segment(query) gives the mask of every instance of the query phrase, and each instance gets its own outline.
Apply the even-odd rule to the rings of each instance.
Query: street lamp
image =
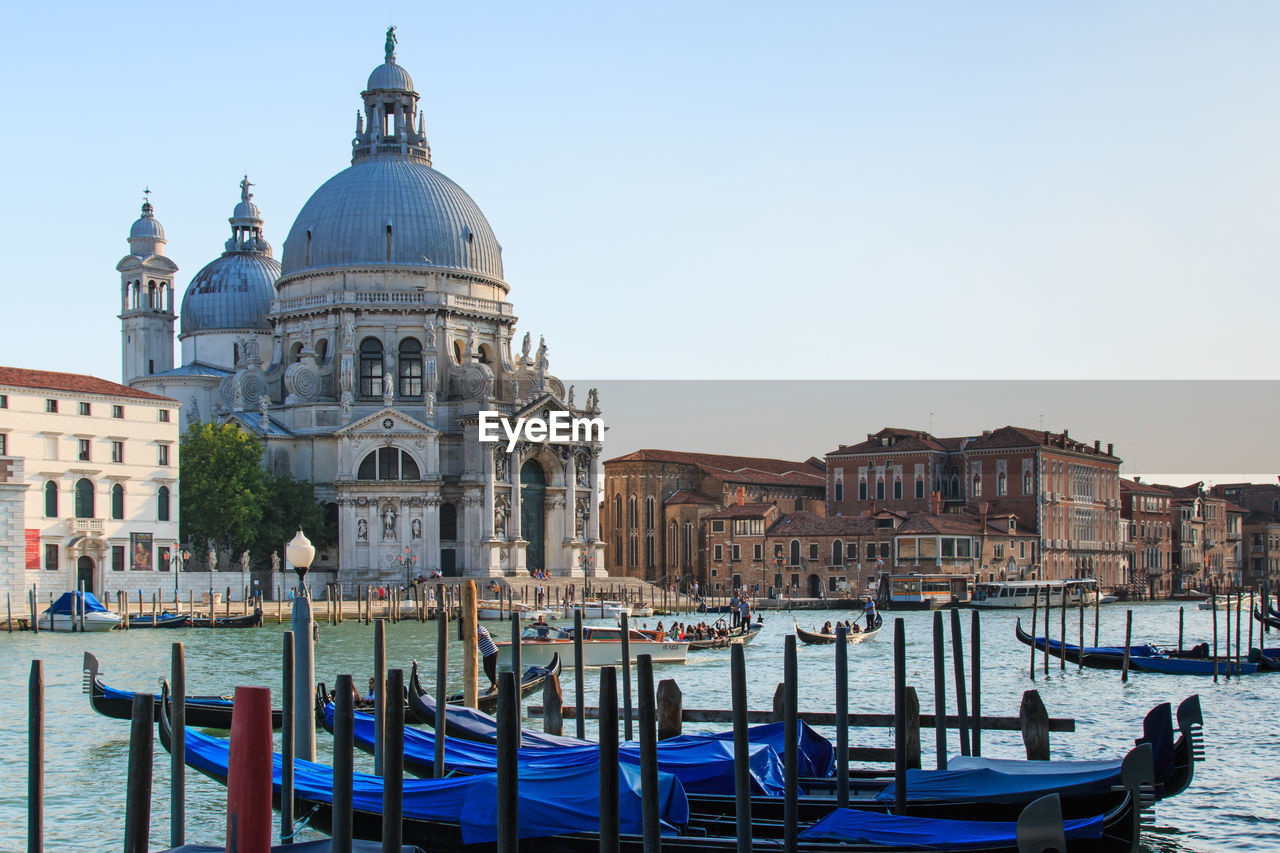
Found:
[[[294,637],[294,708],[284,710],[293,714],[294,757],[313,761],[315,756],[315,718],[308,699],[314,689],[313,623],[309,598],[304,580],[315,554],[315,548],[299,527],[297,535],[286,545],[286,556],[298,575],[299,589],[293,600],[291,626]]]
[[[405,588],[407,596],[412,568],[416,565],[417,559],[417,555],[413,553],[410,546],[406,546],[404,550],[404,554],[398,556],[393,560],[393,564],[404,568],[406,572],[406,583]]]

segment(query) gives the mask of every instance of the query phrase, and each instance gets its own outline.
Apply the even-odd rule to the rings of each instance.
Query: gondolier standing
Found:
[[[869,598],[864,606],[864,615],[866,623],[866,630],[872,630],[876,619],[876,606],[873,598]]]
[[[482,658],[484,671],[490,682],[490,690],[496,689],[496,670],[498,654],[498,650],[488,630],[482,625],[477,625],[477,638],[478,650]]]

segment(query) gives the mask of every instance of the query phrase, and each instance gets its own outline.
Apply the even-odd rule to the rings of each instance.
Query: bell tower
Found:
[[[174,368],[174,278],[178,268],[174,262],[164,255],[165,237],[163,228],[154,215],[148,188],[139,219],[133,223],[128,240],[131,251],[116,265],[121,277],[122,364],[122,383],[131,384],[136,380]]]

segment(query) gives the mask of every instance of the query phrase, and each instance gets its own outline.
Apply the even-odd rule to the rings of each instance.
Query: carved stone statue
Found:
[[[436,333],[434,324],[432,320],[428,319],[424,326],[424,341],[425,349],[430,350],[434,350],[436,345],[435,343]]]
[[[422,523],[420,519],[414,518],[411,523],[411,538],[416,540],[422,538]]]
[[[589,503],[587,498],[583,497],[579,497],[576,502],[575,513],[575,538],[581,538],[585,535],[586,525],[589,509]]]
[[[240,184],[242,192],[241,196],[242,202],[247,203],[252,199],[253,195],[249,190],[249,188],[255,185],[249,181],[246,174]]]
[[[473,359],[477,351],[477,330],[475,325],[470,325],[468,330],[464,360],[469,361]]]
[[[434,414],[435,393],[427,391],[424,396],[424,403],[425,413],[428,417]]]
[[[248,572],[250,563],[250,553],[247,549],[240,555],[240,564],[242,572]]]
[[[278,553],[273,551],[271,555],[271,569],[273,573],[281,570],[280,562],[280,558]]]
[[[354,320],[348,319],[343,326],[341,344],[344,349],[350,349],[354,347],[355,337],[355,325]]]
[[[343,390],[340,401],[341,409],[344,418],[349,420],[353,402],[353,396],[351,390]]]
[[[190,398],[190,405],[188,415],[188,423],[200,423],[200,413],[198,401],[196,396],[192,395]]]
[[[394,380],[390,372],[384,374],[382,399],[385,406],[390,407],[394,401]]]
[[[572,409],[574,406],[574,394],[575,386],[571,384],[568,389],[566,403],[567,408]]]
[[[509,464],[507,455],[502,450],[498,450],[495,455],[495,479],[499,482],[509,482]]]
[[[532,345],[530,332],[526,332],[522,344],[521,361],[528,363],[530,360],[530,354]]]
[[[395,60],[395,47],[397,43],[397,39],[395,33],[395,26],[390,26],[387,31],[384,49],[385,49],[385,62],[389,64],[393,64]]]
[[[397,514],[393,506],[389,504],[383,509],[382,516],[382,522],[383,524],[382,535],[384,539],[391,539],[395,538],[396,521]]]
[[[217,555],[216,548],[211,544],[207,553],[207,565],[209,571],[215,571],[217,564]]]
[[[536,369],[541,373],[546,373],[549,367],[548,350],[545,341],[545,337],[540,337],[540,341],[536,358]]]
[[[589,487],[589,482],[590,469],[591,461],[589,456],[583,456],[578,459],[575,464],[576,485],[580,487]]]
[[[596,388],[592,388],[588,390],[586,407],[587,411],[594,412],[599,411],[598,392]]]
[[[368,541],[368,527],[366,519],[361,518],[357,522],[357,539],[360,541]]]
[[[509,503],[506,495],[500,495],[495,499],[494,520],[494,534],[496,538],[506,539],[506,526],[509,509]]]
[[[270,402],[270,397],[265,394],[261,394],[258,399],[259,412],[261,419],[261,425],[264,431],[268,428],[268,413]]]

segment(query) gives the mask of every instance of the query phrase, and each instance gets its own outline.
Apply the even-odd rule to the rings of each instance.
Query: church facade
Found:
[[[351,165],[318,188],[296,217],[276,262],[246,178],[232,216],[226,251],[192,278],[181,303],[181,364],[173,366],[173,284],[177,269],[163,254],[164,234],[149,203],[131,231],[129,255],[121,261],[123,378],[130,385],[183,402],[183,428],[202,420],[233,421],[262,438],[269,470],[312,481],[339,532],[335,550],[318,555],[316,569],[335,571],[340,579],[389,583],[423,574],[502,576],[544,570],[559,577],[604,574],[598,515],[600,441],[584,439],[556,444],[523,441],[512,448],[479,440],[481,411],[514,419],[566,411],[575,417],[600,417],[595,390],[579,405],[573,389],[549,372],[548,346],[525,333],[516,352],[516,318],[503,275],[501,248],[481,210],[461,188],[435,169],[411,77],[395,60],[394,28],[388,32],[384,62],[367,79],[352,144]]]

